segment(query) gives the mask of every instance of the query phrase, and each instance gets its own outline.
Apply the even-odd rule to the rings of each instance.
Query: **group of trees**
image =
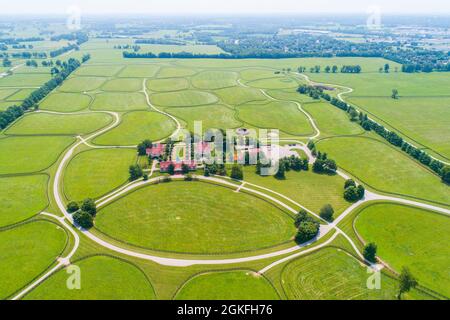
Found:
[[[362,69],[360,65],[344,65],[341,69],[341,73],[361,73]]]
[[[25,51],[23,52],[17,52],[11,53],[11,57],[17,59],[32,59],[30,58],[39,59],[45,59],[47,58],[47,54],[44,52],[31,52]]]
[[[243,172],[242,167],[236,164],[232,167],[231,171],[230,176],[232,179],[238,180],[242,180],[244,179],[244,175]]]
[[[294,155],[291,155],[293,156],[283,158],[279,160],[278,170],[275,176],[277,179],[284,180],[286,177],[286,172],[293,171],[299,172],[300,171],[308,171],[309,169],[309,163],[308,159],[299,157]]]
[[[315,238],[318,234],[320,229],[320,225],[318,221],[308,215],[306,211],[302,209],[295,217],[295,225],[298,231],[296,235],[295,240],[298,244],[301,244],[309,241]]]
[[[77,51],[79,50],[79,46],[76,44],[69,44],[69,45],[62,47],[58,49],[54,50],[50,52],[50,57],[53,58],[63,54],[72,50],[76,50]]]
[[[11,123],[21,116],[27,111],[31,109],[38,109],[38,103],[43,99],[53,90],[58,86],[74,71],[82,64],[79,61],[73,58],[71,58],[66,62],[61,63],[61,71],[54,77],[39,88],[31,93],[30,96],[25,99],[20,106],[15,105],[8,108],[6,111],[0,112],[0,129],[4,129],[6,127]]]
[[[67,212],[73,215],[73,219],[76,224],[83,228],[87,230],[93,227],[94,223],[94,219],[97,213],[97,208],[94,200],[89,198],[83,201],[81,205],[76,202],[70,202],[67,206]]]
[[[223,164],[214,164],[208,165],[206,164],[204,168],[204,176],[209,177],[207,176],[213,175],[227,176],[227,171],[225,165]]]
[[[320,211],[320,214],[319,214],[321,218],[329,222],[332,222],[334,219],[334,210],[331,204],[326,204],[328,205],[323,206]]]
[[[365,190],[364,186],[360,185],[357,186],[356,182],[354,180],[350,179],[345,182],[344,189],[344,199],[350,202],[356,202],[363,199],[365,195]]]
[[[329,159],[327,154],[325,153],[322,154],[320,151],[316,151],[315,147],[312,151],[314,156],[315,155],[317,157],[313,165],[313,172],[320,174],[332,174],[332,175],[336,174],[337,168],[338,170],[337,165],[335,161],[331,159]]]
[[[132,164],[129,168],[129,179],[130,181],[134,181],[144,176],[144,173],[141,167],[137,164],[133,165]]]
[[[89,39],[88,35],[86,33],[82,32],[73,32],[75,33],[61,34],[58,35],[50,37],[51,41],[57,41],[64,40],[71,41],[75,41],[77,45],[80,45],[88,41]]]

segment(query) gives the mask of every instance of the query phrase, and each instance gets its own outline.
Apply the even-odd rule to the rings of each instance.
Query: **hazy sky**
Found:
[[[221,14],[238,14],[295,13],[344,13],[367,12],[368,8],[375,6],[380,8],[382,13],[450,13],[450,1],[446,0],[330,0],[210,0],[55,0],[15,0],[11,1],[1,1],[0,14],[9,14],[13,13],[32,14],[50,13],[55,14],[65,14],[70,6],[78,6],[83,13],[91,14],[130,13],[153,14],[168,13],[180,15],[187,14],[205,14],[210,13]]]

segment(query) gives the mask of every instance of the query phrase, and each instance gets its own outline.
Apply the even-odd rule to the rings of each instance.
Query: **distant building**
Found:
[[[165,145],[161,144],[155,144],[151,147],[153,148],[147,148],[146,151],[147,155],[152,158],[158,158],[163,155],[163,154],[165,150]]]

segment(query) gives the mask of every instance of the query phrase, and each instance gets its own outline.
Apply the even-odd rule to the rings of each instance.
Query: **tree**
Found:
[[[391,94],[392,99],[398,99],[399,95],[399,93],[397,89],[393,89],[392,92],[392,96]]]
[[[362,200],[364,198],[365,194],[365,190],[364,186],[360,185],[357,188],[358,196],[359,200]]]
[[[283,159],[280,159],[279,162],[278,170],[275,176],[277,179],[284,180],[285,178],[286,167],[285,162]]]
[[[93,216],[87,212],[83,211],[77,211],[73,216],[74,222],[81,227],[87,230],[93,227]]]
[[[175,166],[171,163],[168,167],[167,173],[168,171],[169,175],[174,175],[175,173]]]
[[[76,202],[70,202],[67,206],[67,212],[72,214],[73,213],[77,212],[80,208],[79,209],[79,204]]]
[[[185,175],[189,173],[190,171],[189,166],[185,164],[182,164],[182,173]]]
[[[299,228],[300,224],[304,221],[308,220],[309,218],[307,211],[303,209],[302,208],[296,216],[295,219],[295,224],[296,228]]]
[[[356,187],[356,184],[354,180],[350,179],[349,179],[345,182],[344,189],[346,189],[352,186],[355,187]]]
[[[145,156],[146,154],[147,149],[151,149],[153,145],[152,141],[149,140],[145,140],[139,144],[137,148],[138,150],[138,154],[141,156]]]
[[[337,73],[338,69],[338,66],[334,65],[332,68],[332,73]]]
[[[326,204],[320,211],[320,217],[324,219],[325,220],[329,221],[333,221],[333,217],[334,211],[333,206],[332,208],[331,204]]]
[[[399,278],[400,283],[399,284],[399,288],[398,299],[401,300],[402,296],[402,294],[408,292],[412,289],[416,287],[418,284],[418,282],[411,273],[408,268],[404,267],[403,267],[400,275]]]
[[[319,231],[319,224],[311,221],[302,221],[299,226],[297,236],[296,234],[295,241],[299,244],[301,244],[311,240],[315,238],[317,235]]]
[[[357,202],[359,199],[358,191],[357,187],[353,186],[349,186],[351,187],[346,188],[344,192],[344,199],[350,202]]]
[[[447,166],[442,169],[442,181],[445,183],[450,184],[450,166]]]
[[[242,168],[238,165],[234,165],[232,168],[230,175],[231,178],[237,180],[243,180],[243,173]]]
[[[138,179],[143,176],[143,172],[140,166],[138,165],[132,165],[129,167],[130,181],[134,181]]]
[[[389,64],[385,64],[384,68],[384,72],[387,73],[389,73],[390,69],[390,65]]]
[[[89,198],[84,200],[81,207],[81,211],[83,211],[88,213],[93,217],[95,216],[97,212],[97,208],[94,200]]]
[[[330,66],[326,66],[325,68],[325,72],[328,73],[330,73],[331,69],[331,67]]]
[[[376,263],[376,261],[377,245],[374,243],[369,243],[364,247],[363,254],[364,258],[368,261],[372,263]]]

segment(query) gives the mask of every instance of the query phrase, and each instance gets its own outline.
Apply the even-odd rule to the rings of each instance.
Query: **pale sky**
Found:
[[[370,7],[379,7],[382,13],[386,14],[393,13],[401,14],[424,13],[450,14],[450,1],[446,0],[330,0],[198,0],[38,0],[20,0],[6,1],[2,0],[0,14],[65,14],[70,6],[78,6],[84,14],[126,14],[130,13],[149,14],[172,14],[176,15],[195,14],[258,14],[279,13],[290,14],[313,13],[366,13]]]

